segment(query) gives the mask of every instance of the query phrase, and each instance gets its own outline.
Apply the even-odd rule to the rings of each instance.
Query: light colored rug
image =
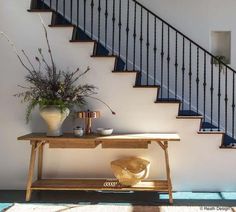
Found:
[[[236,208],[212,206],[204,206],[200,207],[196,206],[144,206],[139,206],[112,204],[85,205],[63,204],[14,204],[9,208],[4,211],[11,212],[66,212],[210,212],[208,211],[215,212],[236,212]]]

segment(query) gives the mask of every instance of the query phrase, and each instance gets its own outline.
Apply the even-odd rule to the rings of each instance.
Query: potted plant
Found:
[[[222,62],[226,64],[227,62],[226,57],[222,55],[219,55],[214,58],[213,59],[213,64],[215,64],[215,66],[219,66],[220,73],[222,71],[224,74],[225,67],[223,63],[222,65]]]
[[[38,49],[39,55],[34,58],[37,64],[37,68],[35,66],[23,49],[21,52],[22,57],[18,52],[14,44],[5,33],[1,32],[1,34],[8,40],[21,64],[28,72],[25,78],[28,86],[20,86],[23,90],[22,92],[15,94],[15,96],[21,98],[22,102],[27,103],[26,116],[26,122],[28,123],[30,119],[30,115],[33,109],[37,106],[39,106],[40,114],[48,126],[47,136],[58,136],[62,135],[61,127],[63,122],[69,114],[72,107],[76,105],[76,106],[80,107],[86,104],[86,98],[92,98],[101,102],[114,114],[116,113],[103,101],[93,96],[96,92],[95,91],[96,87],[92,85],[86,84],[82,85],[78,84],[78,80],[89,71],[89,67],[84,71],[82,72],[78,69],[72,72],[59,70],[55,64],[49,41],[46,27],[41,17],[40,16],[47,44],[48,51],[50,58],[50,63],[47,62],[41,48]],[[23,62],[22,55],[26,59],[27,63]]]

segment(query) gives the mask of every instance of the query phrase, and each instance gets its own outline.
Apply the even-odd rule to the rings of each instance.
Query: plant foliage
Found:
[[[89,66],[84,72],[80,72],[79,68],[72,72],[59,70],[55,65],[49,41],[46,27],[41,17],[40,16],[48,48],[48,53],[50,57],[50,63],[47,62],[44,56],[43,52],[41,48],[38,49],[38,56],[34,57],[37,67],[35,67],[23,49],[20,56],[14,44],[5,33],[1,32],[1,33],[8,41],[12,47],[22,65],[28,72],[25,77],[25,81],[27,82],[28,86],[19,86],[24,90],[21,92],[14,95],[20,98],[22,102],[27,103],[26,116],[26,122],[29,123],[30,115],[33,109],[38,105],[41,107],[47,105],[56,105],[62,110],[69,108],[75,105],[80,107],[86,104],[86,98],[92,98],[97,100],[101,102],[107,106],[111,110],[112,114],[115,114],[107,104],[101,100],[93,96],[95,93],[96,87],[92,85],[87,84],[81,85],[78,82],[79,79],[89,71]],[[27,62],[26,64],[22,57],[22,55]]]

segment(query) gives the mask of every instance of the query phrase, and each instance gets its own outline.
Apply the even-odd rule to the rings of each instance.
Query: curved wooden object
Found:
[[[127,157],[129,158],[125,158],[117,160],[111,162],[111,167],[113,172],[115,176],[122,185],[129,186],[133,186],[137,184],[142,180],[148,177],[149,172],[150,162],[141,158],[133,157]]]

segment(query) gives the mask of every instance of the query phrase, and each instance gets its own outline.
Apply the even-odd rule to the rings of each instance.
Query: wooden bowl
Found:
[[[111,166],[113,173],[118,180],[120,184],[127,186],[133,186],[137,184],[142,180],[148,177],[149,173],[150,162],[141,158],[133,157],[127,157],[129,158],[125,158],[117,160],[111,162]]]

